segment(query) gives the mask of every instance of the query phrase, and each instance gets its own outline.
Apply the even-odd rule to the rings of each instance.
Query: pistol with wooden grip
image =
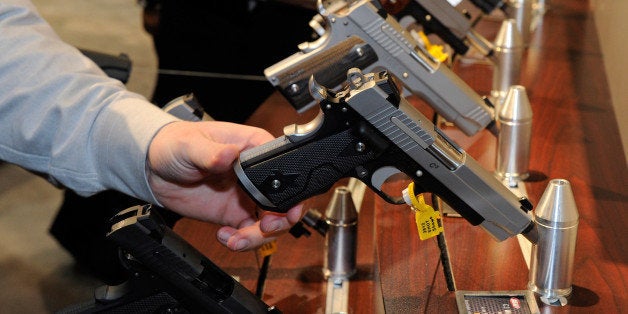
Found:
[[[265,76],[291,103],[298,111],[302,111],[316,104],[308,92],[307,86],[310,76],[314,75],[321,84],[331,87],[336,87],[343,83],[346,71],[356,66],[365,72],[386,70],[397,77],[407,91],[424,99],[440,115],[457,126],[467,135],[472,135],[485,128],[493,129],[494,121],[490,103],[475,92],[458,76],[428,53],[394,18],[384,10],[379,2],[366,0],[356,1],[335,0],[323,2],[319,1],[319,15],[315,16],[309,24],[321,35],[316,41],[303,43],[299,47],[300,51],[285,59],[265,69]]]
[[[242,187],[264,209],[276,212],[285,212],[296,204],[313,196],[326,192],[341,178],[354,177],[360,180],[388,202],[395,204],[403,204],[403,198],[389,195],[381,189],[388,178],[401,172],[409,176],[422,191],[435,193],[472,224],[479,225],[500,241],[521,233],[534,243],[536,231],[535,226],[527,212],[533,207],[527,199],[517,197],[490,173],[484,169],[402,97],[387,72],[364,74],[355,67],[348,72],[348,86],[338,92],[334,92],[316,83],[312,77],[310,84],[311,93],[319,100],[320,112],[315,119],[305,125],[291,125],[284,128],[284,135],[268,143],[242,152],[234,168]]]

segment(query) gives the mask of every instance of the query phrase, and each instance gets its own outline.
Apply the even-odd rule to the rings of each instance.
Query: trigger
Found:
[[[387,167],[382,167],[374,171],[370,179],[370,184],[367,184],[382,198],[389,203],[394,204],[406,204],[402,196],[392,196],[388,194],[383,191],[383,187],[387,179],[397,174],[402,173],[399,169],[391,166],[385,166]]]
[[[406,204],[406,203],[402,196],[399,196],[397,197],[389,195],[382,191],[378,189],[375,189],[376,193],[387,202],[391,204],[398,205]]]

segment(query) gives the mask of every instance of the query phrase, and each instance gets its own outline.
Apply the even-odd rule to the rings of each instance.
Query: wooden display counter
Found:
[[[608,89],[603,63],[589,1],[583,0],[552,0],[550,9],[532,37],[522,65],[522,84],[526,87],[534,114],[530,167],[533,176],[526,183],[529,199],[536,205],[550,179],[562,178],[570,181],[578,206],[580,217],[573,276],[573,296],[569,305],[562,307],[550,307],[538,302],[542,313],[620,313],[628,307],[627,286],[628,278],[627,215],[626,178],[628,174]],[[436,240],[419,241],[413,214],[406,206],[392,206],[367,190],[360,214],[359,225],[358,274],[350,281],[350,313],[456,313],[457,309],[454,293],[447,290]],[[524,290],[528,281],[528,271],[517,240],[513,238],[500,243],[495,241],[482,229],[472,226],[463,219],[445,217],[445,231],[456,285],[459,290]],[[264,301],[277,307],[285,313],[324,313],[326,280],[322,277],[324,238],[315,232],[308,238],[281,237],[278,242],[278,251],[273,257],[265,288]],[[233,253],[220,246],[215,239],[216,227],[184,219],[176,225],[175,230],[228,272],[237,276],[247,288],[254,290],[260,263],[253,252]],[[282,97],[275,94],[251,117],[250,124],[262,126],[278,136],[286,124],[310,122],[315,111],[299,117]],[[449,134],[489,170],[494,170],[495,138],[486,131],[468,139],[454,131]],[[487,95],[491,89],[492,67],[484,63],[458,63],[454,70],[480,94]],[[307,200],[306,207],[324,210],[331,193]],[[500,22],[487,20],[482,28],[497,30]]]

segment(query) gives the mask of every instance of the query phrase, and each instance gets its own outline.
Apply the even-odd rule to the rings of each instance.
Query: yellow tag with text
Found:
[[[410,193],[412,200],[412,207],[415,212],[415,219],[420,239],[425,240],[438,235],[443,232],[443,227],[440,212],[436,211],[433,207],[426,203],[422,194],[417,199],[414,193]],[[413,186],[409,189],[413,192]]]
[[[265,258],[263,257],[269,256],[273,254],[277,251],[277,246],[276,240],[272,241],[264,244],[256,250],[260,258]]]

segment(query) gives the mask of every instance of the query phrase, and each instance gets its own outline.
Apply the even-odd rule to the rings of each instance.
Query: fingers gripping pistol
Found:
[[[347,70],[356,66],[365,72],[385,70],[398,78],[409,92],[422,98],[433,107],[436,112],[457,126],[467,135],[472,135],[485,128],[491,129],[494,125],[490,105],[453,72],[434,58],[390,15],[383,9],[378,1],[355,1],[337,0],[324,2],[319,0],[318,4],[320,14],[314,17],[309,24],[321,35],[316,41],[303,43],[299,47],[300,51],[266,69],[265,76],[291,103],[299,112],[308,108],[314,103],[308,92],[307,84],[310,76],[314,75],[321,84],[333,88],[344,82]]]
[[[341,178],[354,177],[363,182],[388,202],[395,204],[403,203],[402,197],[394,197],[383,192],[382,186],[390,176],[402,172],[414,180],[416,187],[438,195],[472,224],[479,225],[500,241],[522,232],[532,242],[536,241],[534,224],[527,213],[532,207],[526,198],[519,199],[471,157],[450,140],[423,115],[402,97],[387,72],[364,74],[355,68],[347,72],[349,86],[335,93],[310,79],[310,91],[319,101],[321,109],[317,117],[306,125],[291,125],[284,128],[284,135],[268,143],[242,152],[234,167],[241,185],[263,209],[278,212],[285,212],[298,203],[312,196],[326,192]]]

